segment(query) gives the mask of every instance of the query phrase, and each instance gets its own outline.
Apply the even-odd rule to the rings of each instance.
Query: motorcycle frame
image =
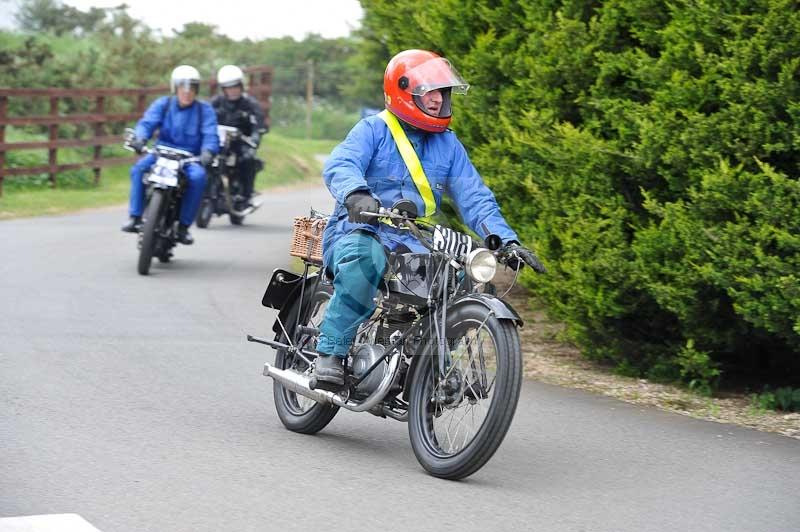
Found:
[[[459,281],[455,276],[454,257],[443,251],[431,250],[432,254],[438,254],[441,260],[442,271],[435,274],[439,279],[437,294],[430,294],[425,305],[418,307],[407,302],[395,301],[417,312],[417,318],[385,350],[382,357],[378,358],[361,376],[349,382],[348,390],[354,389],[384,362],[389,363],[391,357],[411,335],[417,333],[420,338],[436,337],[437,371],[440,377],[446,376],[450,353],[447,348],[446,325],[448,310],[463,304],[478,303],[488,308],[487,319],[492,316],[513,321],[517,327],[522,325],[522,320],[510,304],[492,295],[488,295],[475,291],[476,286],[467,274]],[[290,354],[297,354],[311,366],[311,358],[317,354],[303,350],[302,346],[296,345],[300,335],[300,320],[305,321],[310,308],[305,308],[306,287],[309,283],[309,273],[312,268],[320,265],[304,260],[303,274],[288,282],[301,284],[289,293],[279,311],[276,321],[278,327],[272,326],[276,336],[274,340],[259,338],[251,335],[247,336],[248,341],[259,343],[278,349],[287,349]],[[290,337],[281,316],[284,306],[292,300],[299,289],[300,310],[296,314],[292,337],[287,344],[279,341],[282,332],[289,339]],[[424,349],[411,355],[406,382],[410,381],[425,353]],[[385,307],[379,305],[373,315],[358,329],[363,332],[363,327],[372,327],[387,314]],[[314,293],[322,280],[323,273],[320,268],[312,282],[311,293]],[[269,287],[261,304],[275,307],[268,299]],[[404,385],[402,392],[403,398],[407,401],[409,389]],[[397,365],[391,379],[396,380]],[[388,296],[384,300],[392,297],[387,287]],[[396,419],[401,418],[389,414]]]

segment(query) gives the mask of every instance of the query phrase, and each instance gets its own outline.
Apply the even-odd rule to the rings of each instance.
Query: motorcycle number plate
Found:
[[[179,161],[164,158],[160,158],[153,167],[147,181],[168,186],[177,186],[178,182],[178,175]]]
[[[449,228],[438,225],[434,228],[433,241],[433,245],[436,250],[447,253],[453,256],[458,257],[464,256],[470,253],[472,246],[472,240],[468,235],[461,233]]]

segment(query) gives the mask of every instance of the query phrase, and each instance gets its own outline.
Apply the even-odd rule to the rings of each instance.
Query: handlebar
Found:
[[[371,212],[363,211],[359,213],[363,216],[379,218],[388,218],[395,219],[401,221],[414,221],[414,219],[406,215],[401,214],[399,211],[382,207],[378,207],[378,212]]]
[[[410,230],[422,245],[432,252],[436,251],[431,243],[422,235],[420,230],[416,223],[416,217],[411,217],[400,212],[396,209],[388,209],[380,206],[377,213],[363,211],[359,214],[363,216],[377,218],[387,218],[398,221],[401,226]]]
[[[154,147],[144,146],[142,150],[138,153],[127,141],[123,145],[124,149],[137,153],[144,154],[142,153],[150,154],[154,154],[158,155],[159,153],[158,147]],[[187,164],[196,163],[200,163],[201,160],[199,156],[192,156],[178,159],[182,166]],[[176,154],[174,151],[170,153]]]
[[[250,137],[243,134],[242,131],[237,128],[235,128],[228,131],[225,135],[225,141],[220,143],[222,144],[229,145],[235,142],[241,142],[255,149],[258,147],[256,143]]]
[[[435,249],[429,239],[424,237],[416,223],[416,216],[411,217],[406,214],[401,213],[396,209],[388,209],[383,207],[379,207],[378,212],[374,213],[363,211],[360,213],[364,216],[382,218],[386,218],[400,222],[400,225],[410,230],[421,244],[430,251],[434,252],[441,251]],[[485,244],[475,239],[468,235],[472,243],[471,249],[486,248]],[[499,249],[491,252],[503,263],[505,256]]]
[[[408,229],[412,232],[419,242],[430,251],[437,252],[430,241],[424,237],[416,223],[416,217],[411,217],[406,214],[400,212],[396,209],[388,209],[383,207],[379,207],[378,212],[371,212],[363,211],[359,214],[368,217],[389,219],[399,222],[399,225]],[[507,264],[509,260],[516,259],[521,261],[521,257],[513,250],[509,250],[505,246],[491,251],[501,264]],[[483,248],[487,248],[484,243],[470,237],[472,241],[472,249]]]

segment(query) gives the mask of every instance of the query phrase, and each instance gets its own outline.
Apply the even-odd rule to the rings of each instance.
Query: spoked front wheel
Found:
[[[409,411],[409,433],[413,450],[420,464],[433,476],[448,479],[459,479],[469,476],[484,466],[497,450],[507,432],[513,418],[520,392],[522,368],[519,338],[515,325],[512,321],[498,319],[480,303],[454,308],[448,315],[446,331],[449,360],[440,368],[438,350],[434,342],[421,356],[412,378]]]
[[[140,247],[137,265],[137,270],[140,275],[147,275],[149,272],[153,255],[155,250],[162,213],[162,208],[165,203],[164,192],[155,188],[152,193],[144,214],[143,225],[142,231],[140,237]]]

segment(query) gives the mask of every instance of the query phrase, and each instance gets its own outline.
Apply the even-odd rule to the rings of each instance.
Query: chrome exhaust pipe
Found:
[[[273,378],[289,390],[323,404],[332,404],[356,412],[363,412],[371,409],[382,401],[392,384],[399,365],[400,353],[396,352],[390,358],[387,369],[377,389],[363,401],[346,400],[334,392],[318,389],[310,389],[309,384],[309,377],[292,370],[281,370],[267,363],[264,365],[263,375]]]
[[[322,404],[336,404],[334,399],[336,396],[333,392],[317,389],[313,390],[308,386],[309,378],[293,370],[280,370],[266,362],[262,375],[270,377],[277,381],[285,388],[293,392],[304,396]]]

